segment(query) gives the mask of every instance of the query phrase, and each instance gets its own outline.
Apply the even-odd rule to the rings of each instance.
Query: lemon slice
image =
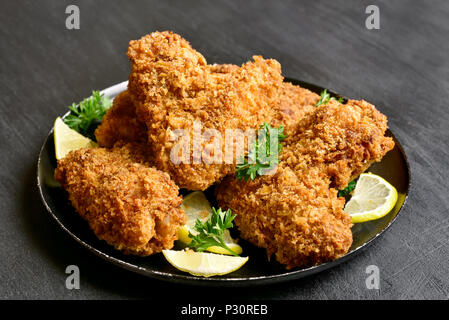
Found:
[[[191,242],[191,238],[188,235],[190,231],[194,236],[198,232],[194,230],[194,226],[197,219],[199,219],[203,222],[208,220],[212,213],[212,209],[208,201],[203,192],[199,191],[195,191],[184,197],[181,207],[185,212],[188,218],[187,223],[178,230],[178,239],[183,243],[187,245]],[[241,254],[242,250],[241,246],[237,244],[230,234],[228,229],[224,234],[224,239],[227,246],[237,254]],[[222,254],[230,255],[231,253],[227,250],[221,247],[213,246],[207,249],[207,251]]]
[[[195,224],[196,219],[200,219],[202,222],[206,221],[211,216],[212,210],[208,201],[203,192],[199,191],[196,191],[191,193],[184,197],[181,207],[185,212],[188,218],[187,223],[182,227],[180,229],[178,233],[178,237],[181,242],[185,244],[189,244],[191,242],[191,238],[188,237],[189,232],[196,233],[193,229]]]
[[[366,173],[360,175],[351,199],[345,205],[344,211],[350,215],[351,215],[353,223],[358,223],[378,219],[386,215],[392,210],[396,203],[398,196],[397,190],[385,180],[379,176],[370,173]]]
[[[65,157],[70,151],[75,150],[82,148],[97,147],[98,145],[93,141],[67,126],[59,116],[54,123],[54,137],[55,151],[56,159],[59,160]]]
[[[227,274],[236,271],[248,261],[248,257],[241,257],[201,252],[195,252],[191,250],[184,251],[162,250],[163,254],[169,263],[179,270],[193,274],[191,275],[207,277]]]

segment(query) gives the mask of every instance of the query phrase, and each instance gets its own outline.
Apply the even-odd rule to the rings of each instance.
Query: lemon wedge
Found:
[[[207,277],[227,274],[236,271],[248,261],[248,257],[241,257],[201,252],[195,252],[191,250],[184,251],[162,250],[163,254],[169,263],[176,268],[184,272],[187,272],[193,275]]]
[[[70,151],[75,150],[82,148],[97,147],[98,145],[93,141],[67,126],[59,116],[54,123],[54,133],[55,155],[57,160],[64,158]]]
[[[188,236],[190,232],[195,235],[198,233],[194,229],[196,220],[199,219],[203,222],[208,220],[212,213],[212,209],[204,193],[200,191],[195,191],[184,197],[181,207],[185,212],[188,218],[187,223],[178,230],[178,240],[187,245],[191,243],[191,238]],[[227,246],[237,254],[241,254],[242,250],[241,246],[237,244],[230,234],[228,229],[224,234],[224,239]],[[232,255],[229,251],[221,247],[213,246],[206,250],[211,252],[221,254]]]
[[[381,177],[370,173],[366,173],[360,175],[352,196],[345,206],[344,211],[350,215],[351,215],[353,224],[378,219],[388,214],[392,210],[396,203],[398,198],[397,190],[389,183]]]

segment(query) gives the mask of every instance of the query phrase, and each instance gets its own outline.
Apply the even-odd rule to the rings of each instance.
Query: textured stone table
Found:
[[[220,296],[264,299],[391,299],[426,298],[447,299],[449,292],[449,181],[448,177],[449,109],[449,3],[445,1],[142,1],[138,3],[121,1],[73,1],[80,9],[80,30],[66,30],[66,8],[72,1],[3,1],[0,13],[0,178],[0,298],[175,298],[184,296],[184,289],[200,297]],[[129,41],[156,30],[168,29],[181,33],[212,63],[243,63],[255,53],[280,60],[285,75],[331,88],[349,97],[364,98],[373,103],[389,117],[389,126],[403,144],[411,165],[412,186],[407,204],[390,230],[357,257],[335,268],[305,279],[261,288],[223,289],[204,289],[171,284],[142,277],[113,266],[88,252],[63,232],[51,218],[41,203],[36,186],[36,162],[39,149],[55,118],[66,112],[66,106],[89,95],[92,89],[101,89],[125,80],[129,72],[129,64],[125,53]],[[81,290],[67,290],[65,268],[71,264],[79,265],[81,272]],[[373,264],[380,268],[380,290],[368,290],[365,285],[366,267]],[[371,3],[380,8],[380,30],[367,30],[365,9]]]

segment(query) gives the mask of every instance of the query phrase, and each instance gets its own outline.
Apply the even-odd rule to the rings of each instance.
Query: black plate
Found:
[[[240,243],[244,249],[244,254],[250,257],[249,261],[240,269],[228,275],[208,278],[196,277],[180,271],[171,266],[160,253],[149,257],[140,257],[124,255],[112,248],[103,241],[98,240],[90,229],[86,221],[82,220],[72,207],[64,190],[54,186],[53,174],[56,164],[54,149],[53,129],[46,138],[39,155],[37,178],[38,187],[44,204],[49,212],[65,232],[69,234],[78,242],[95,254],[116,265],[131,271],[150,277],[168,281],[201,285],[211,285],[228,286],[262,284],[271,283],[301,278],[330,268],[354,256],[386,230],[392,223],[405,203],[410,185],[410,169],[404,152],[399,142],[389,130],[386,135],[392,136],[395,142],[395,148],[386,155],[382,161],[371,166],[369,171],[381,176],[395,186],[399,195],[398,200],[393,210],[383,218],[374,221],[357,224],[352,228],[353,236],[353,243],[348,253],[340,259],[331,262],[308,268],[287,270],[273,259],[269,263],[264,249],[257,248],[241,239]],[[320,93],[324,88],[288,78],[291,83],[298,84],[315,92]],[[115,97],[118,86],[119,91],[126,87],[126,82],[116,86],[111,95]],[[209,198],[213,192],[206,192]],[[336,96],[341,96],[339,95],[327,90]],[[104,94],[109,95],[106,89]]]

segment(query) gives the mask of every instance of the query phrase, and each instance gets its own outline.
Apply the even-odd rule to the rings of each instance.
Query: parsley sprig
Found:
[[[246,181],[250,179],[253,180],[259,175],[259,177],[279,164],[279,160],[278,156],[282,148],[281,142],[287,137],[283,133],[284,127],[280,126],[277,128],[272,128],[269,124],[265,123],[260,128],[259,133],[259,137],[257,141],[254,141],[249,151],[247,159],[243,159],[243,163],[237,165],[236,170],[236,179]],[[277,139],[277,153],[271,153],[271,143],[272,136],[276,131]]]
[[[351,192],[355,189],[356,185],[356,180],[354,180],[350,182],[347,187],[343,189],[338,191],[338,197],[344,197],[346,198],[350,196]]]
[[[224,238],[224,234],[227,229],[233,227],[233,221],[236,215],[229,210],[223,212],[220,207],[218,210],[213,207],[211,217],[207,221],[203,222],[199,219],[196,220],[194,230],[198,232],[198,234],[194,235],[189,231],[189,236],[192,240],[188,246],[200,252],[201,252],[213,246],[218,246],[227,250],[235,256],[239,256],[235,252],[226,245]]]
[[[106,112],[112,104],[110,99],[99,93],[99,91],[93,91],[91,96],[85,99],[77,105],[74,102],[70,107],[69,105],[70,114],[64,118],[64,122],[71,128],[77,131],[83,135],[95,140],[94,132],[96,128],[101,122]]]
[[[343,103],[344,101],[345,100],[341,97],[337,99],[335,97],[331,97],[331,96],[327,91],[327,89],[325,89],[321,92],[320,97],[320,99],[316,104],[315,106],[318,107],[321,105],[326,104],[330,101],[333,100],[338,101],[336,102]]]

